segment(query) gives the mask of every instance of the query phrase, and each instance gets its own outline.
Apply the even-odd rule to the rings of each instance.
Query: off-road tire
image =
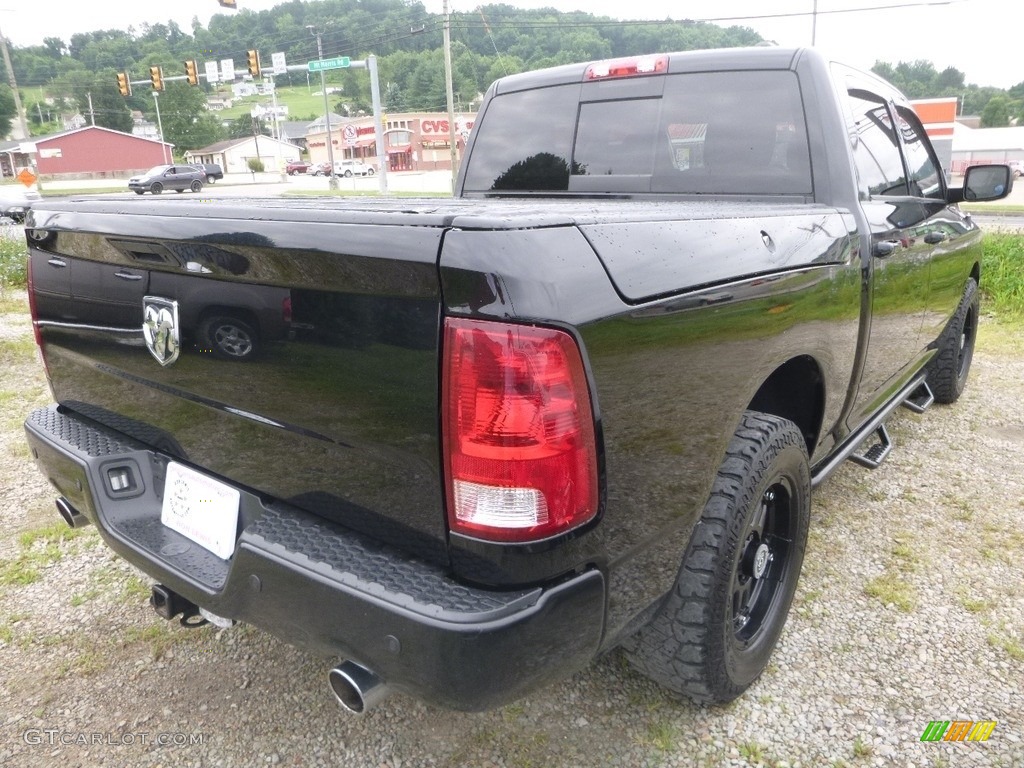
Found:
[[[784,626],[796,587],[806,545],[811,499],[810,471],[805,441],[799,429],[790,420],[748,410],[730,442],[703,513],[693,533],[675,583],[654,617],[623,645],[632,665],[666,688],[704,703],[726,703],[743,693],[763,672]]]
[[[977,282],[971,277],[956,311],[936,343],[936,354],[928,364],[927,381],[937,403],[950,404],[957,401],[965,388],[973,356],[980,314],[980,298]]]

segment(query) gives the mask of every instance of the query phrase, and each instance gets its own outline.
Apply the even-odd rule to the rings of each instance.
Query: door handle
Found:
[[[131,281],[137,281],[142,280],[142,275],[120,271],[114,273],[114,276],[121,279]]]
[[[924,241],[926,244],[933,245],[943,242],[947,239],[947,235],[942,232],[934,231],[927,233],[924,237]]]
[[[62,259],[56,258],[51,258],[46,262],[50,265],[56,268],[67,268],[67,262]]]
[[[896,251],[899,246],[899,242],[897,241],[887,240],[876,243],[873,250],[873,255],[878,258],[885,258],[891,256]]]

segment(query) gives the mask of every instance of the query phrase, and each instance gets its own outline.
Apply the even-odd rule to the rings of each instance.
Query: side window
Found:
[[[905,196],[909,193],[899,146],[899,140],[893,125],[892,119],[884,100],[866,91],[850,90],[849,95],[855,126],[854,161],[863,186],[874,196]]]
[[[910,194],[917,197],[944,199],[944,193],[940,168],[929,148],[924,130],[915,114],[905,107],[898,107],[898,117],[909,173]]]

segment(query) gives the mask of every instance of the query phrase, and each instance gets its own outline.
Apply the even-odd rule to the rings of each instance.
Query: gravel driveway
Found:
[[[185,629],[157,618],[147,604],[148,580],[107,550],[91,527],[70,536],[53,508],[53,495],[30,462],[20,425],[28,409],[49,401],[24,312],[0,314],[0,764],[4,766],[389,766],[827,766],[1024,766],[1024,413],[1024,342],[986,322],[968,390],[957,407],[934,407],[922,416],[900,409],[889,422],[897,447],[883,467],[872,473],[848,463],[816,492],[804,572],[790,621],[767,673],[743,698],[724,708],[701,707],[672,697],[630,670],[617,652],[535,696],[494,712],[470,715],[439,710],[397,695],[362,719],[343,714],[328,691],[326,672],[333,660],[302,653],[251,627]],[[998,721],[985,743],[922,743],[919,738],[932,720]]]

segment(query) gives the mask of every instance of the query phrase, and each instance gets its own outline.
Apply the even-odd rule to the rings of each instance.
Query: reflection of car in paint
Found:
[[[876,468],[892,448],[884,422],[896,408],[956,402],[966,385],[979,318],[982,232],[957,203],[1004,197],[1012,180],[1008,166],[973,168],[951,189],[910,102],[877,76],[838,65],[814,50],[771,47],[682,53],[566,66],[504,77],[489,89],[460,167],[455,200],[435,199],[174,201],[103,199],[45,200],[33,206],[29,292],[56,406],[35,411],[25,425],[35,457],[69,509],[99,525],[117,551],[160,583],[152,602],[164,618],[198,613],[253,623],[310,649],[347,659],[327,673],[342,706],[363,712],[391,687],[441,705],[470,711],[502,706],[620,646],[635,667],[667,688],[705,702],[725,702],[743,693],[764,671],[789,614],[807,542],[812,490],[847,459]],[[141,294],[178,301],[183,316],[246,287],[264,286],[268,313],[294,299],[295,330],[241,370],[193,355],[150,355],[101,330],[84,337],[50,322],[41,271],[67,259],[98,281],[132,281],[128,317],[137,325]],[[196,527],[184,534],[163,511],[179,503]],[[199,489],[212,488],[226,500],[215,518]],[[72,295],[65,311],[86,314],[93,297]],[[155,318],[153,339],[172,320]]]
[[[159,243],[120,239],[112,242],[128,263],[110,264],[38,250],[31,253],[36,306],[42,321],[132,330],[141,328],[144,295],[155,294],[178,302],[181,335],[194,349],[227,360],[244,361],[255,357],[265,343],[285,338],[289,331],[291,305],[290,290],[235,281],[202,279],[200,275],[212,275],[216,249],[204,248],[205,260],[194,260],[200,251],[194,247],[175,251]],[[178,270],[168,271],[152,268],[157,262]],[[228,254],[237,263],[237,255]]]
[[[28,188],[20,183],[0,185],[0,216],[10,219],[17,223],[24,222],[26,213],[32,204],[42,199],[41,194],[36,190]]]

